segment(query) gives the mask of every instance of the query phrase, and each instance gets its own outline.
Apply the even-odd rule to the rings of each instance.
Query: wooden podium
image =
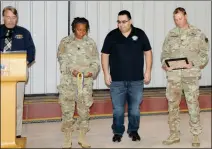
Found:
[[[22,81],[26,81],[26,52],[22,51],[20,52],[11,52],[1,53],[1,105],[1,148],[25,148],[26,140],[26,138],[24,138],[16,139],[16,86],[17,82]]]

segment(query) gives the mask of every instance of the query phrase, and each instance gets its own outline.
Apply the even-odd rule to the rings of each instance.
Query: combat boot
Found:
[[[162,142],[164,145],[170,145],[175,143],[179,143],[180,142],[179,133],[171,133],[167,139]]]
[[[72,133],[69,131],[65,132],[64,133],[64,139],[63,148],[72,148]]]
[[[198,135],[193,135],[192,142],[192,147],[200,147],[200,141]]]
[[[85,135],[86,137],[87,130],[81,130],[79,131],[78,144],[83,148],[91,148],[91,145],[89,144],[88,143],[85,138],[86,138]]]

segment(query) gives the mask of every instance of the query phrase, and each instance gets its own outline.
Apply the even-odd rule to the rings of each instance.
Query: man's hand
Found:
[[[151,72],[145,72],[144,77],[144,82],[145,84],[149,84],[151,80]]]
[[[94,75],[90,72],[89,72],[83,76],[85,77],[83,78],[88,78],[93,76]],[[74,70],[73,70],[72,74],[74,77],[78,77],[77,76],[79,72],[80,71]]]
[[[193,63],[191,62],[188,63],[190,64],[186,64],[182,67],[188,69],[189,69],[193,67]]]
[[[28,60],[27,62],[27,66],[29,69],[30,66]]]
[[[163,69],[166,71],[170,71],[174,69],[172,67],[168,67],[165,65],[163,65],[162,68]]]
[[[77,77],[78,73],[80,72],[76,70],[73,70],[72,73],[73,76],[76,77]]]
[[[93,76],[94,75],[90,72],[89,72],[85,75],[83,76],[86,78],[88,78]]]
[[[105,83],[108,85],[110,85],[112,81],[111,76],[110,74],[106,74],[104,75]]]

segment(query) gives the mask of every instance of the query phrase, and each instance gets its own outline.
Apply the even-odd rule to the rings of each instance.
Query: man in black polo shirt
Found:
[[[113,108],[113,120],[112,129],[114,134],[113,139],[114,143],[116,141],[120,142],[123,134],[125,130],[124,123],[124,115],[125,103],[127,100],[128,106],[128,128],[127,132],[132,141],[141,140],[138,132],[140,121],[140,105],[142,100],[144,83],[147,84],[151,81],[152,57],[152,52],[150,43],[144,31],[140,29],[133,26],[130,13],[125,10],[119,12],[118,17],[118,28],[111,31],[106,37],[103,45],[101,59],[104,77],[106,84],[110,86],[110,92],[112,100]],[[143,73],[144,61],[144,57],[145,55],[146,68]],[[108,71],[110,66],[110,72]]]
[[[27,52],[27,62],[28,68],[32,64],[35,58],[35,48],[30,32],[26,29],[17,25],[18,19],[18,14],[17,10],[13,7],[12,6],[8,6],[3,9],[2,15],[5,23],[0,25],[0,48],[1,52],[17,51],[21,51],[23,50]],[[23,103],[25,87],[25,82],[18,82],[17,85],[17,116],[16,137],[20,139],[22,132],[22,125],[23,107]],[[27,74],[28,76],[28,71]]]

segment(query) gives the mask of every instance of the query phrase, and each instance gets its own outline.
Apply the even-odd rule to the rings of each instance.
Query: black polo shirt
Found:
[[[29,63],[29,64],[33,62],[35,59],[35,46],[32,38],[30,32],[26,29],[20,26],[15,26],[13,30],[12,39],[12,44],[11,51],[22,51],[22,50],[27,52],[27,60]],[[6,26],[3,24],[1,25],[0,26],[0,51],[2,52],[4,48],[5,37],[7,30]]]
[[[110,72],[112,79],[112,81],[132,81],[143,80],[144,78],[143,74],[144,60],[144,51],[147,51],[152,49],[148,38],[144,31],[140,29],[133,26],[131,32],[128,37],[125,37],[118,28],[113,30],[109,32],[105,39],[101,53],[109,54],[109,60]]]

